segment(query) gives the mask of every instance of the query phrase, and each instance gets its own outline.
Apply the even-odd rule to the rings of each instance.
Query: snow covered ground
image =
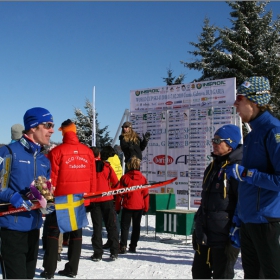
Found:
[[[155,233],[155,215],[148,215],[148,223],[146,217],[142,217],[141,228],[141,235],[137,249],[137,253],[129,253],[122,255],[115,261],[109,260],[109,251],[105,250],[103,256],[103,260],[99,262],[95,262],[91,261],[90,257],[93,253],[91,242],[92,229],[91,218],[88,219],[90,224],[83,229],[83,243],[77,278],[80,279],[191,279],[191,268],[194,252],[192,248],[190,237],[186,238],[185,236],[161,233]],[[43,269],[42,264],[42,260],[44,252],[41,245],[40,247],[35,278],[38,279]],[[240,256],[235,267],[235,279],[244,279]],[[67,261],[67,247],[63,247],[62,261],[58,263],[57,271],[64,269],[64,266]],[[105,243],[107,239],[106,231],[104,227],[103,236],[103,242]],[[55,274],[54,279],[70,279]]]

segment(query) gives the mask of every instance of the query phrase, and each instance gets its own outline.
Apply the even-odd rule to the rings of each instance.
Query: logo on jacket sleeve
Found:
[[[280,143],[280,133],[277,133],[273,136],[275,136],[276,143]]]

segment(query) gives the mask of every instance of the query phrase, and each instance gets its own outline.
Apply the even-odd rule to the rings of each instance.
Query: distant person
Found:
[[[120,250],[120,254],[125,254],[127,249],[127,244],[130,225],[132,220],[132,229],[131,238],[129,246],[129,252],[136,253],[136,249],[140,236],[140,228],[142,215],[144,215],[148,212],[149,208],[149,193],[148,189],[143,189],[120,195],[116,195],[116,205],[115,205],[117,213],[122,209],[121,220],[121,227]],[[129,187],[137,185],[147,184],[147,180],[140,171],[140,166],[141,160],[135,156],[132,156],[127,164],[128,172],[121,177],[120,184],[120,188],[125,187]]]
[[[23,135],[24,127],[20,124],[14,124],[11,128],[11,142],[9,143],[12,143],[19,140],[22,136]]]
[[[102,235],[102,221],[104,221],[105,226],[107,230],[108,236],[108,240],[111,242],[110,247],[110,260],[114,261],[118,258],[119,248],[118,236],[113,198],[113,194],[109,196],[101,197],[90,200],[90,213],[92,221],[93,226],[92,245],[94,253],[90,258],[95,262],[101,261],[103,256]],[[100,158],[100,150],[96,147],[91,147],[96,160],[96,176],[97,192],[102,191],[106,192],[118,187],[119,181],[114,171],[109,162],[105,161]]]
[[[193,279],[232,279],[234,276],[234,267],[240,250],[231,246],[230,234],[231,230],[238,197],[238,181],[233,178],[227,180],[225,170],[226,164],[240,163],[242,158],[242,145],[238,143],[241,141],[241,135],[240,128],[235,125],[229,124],[223,126],[216,131],[212,140],[213,151],[211,154],[213,161],[209,164],[204,173],[201,196],[201,204],[196,213],[194,219],[193,246],[195,253],[192,268],[192,275]]]
[[[101,151],[101,159],[104,160],[108,161],[114,170],[116,174],[118,179],[120,179],[123,174],[122,166],[120,160],[120,159],[114,148],[108,145],[109,146],[104,146]]]
[[[76,132],[76,125],[69,119],[68,119],[62,123],[59,129],[62,133],[63,139],[63,143],[52,149],[48,154],[51,165],[51,174],[52,184],[56,187],[54,192],[55,200],[56,201],[58,197],[68,197],[68,195],[75,195],[82,198],[84,193],[91,193],[96,191],[95,159],[91,149],[79,142]],[[43,261],[44,271],[39,275],[43,278],[49,279],[54,277],[54,274],[57,267],[58,255],[58,241],[60,233],[56,211],[49,215],[49,219],[48,223],[46,248]],[[58,275],[75,278],[78,272],[78,267],[81,253],[82,243],[82,227],[78,227],[78,229],[74,230],[69,233],[70,237],[68,249],[68,260],[63,270],[58,271]],[[66,200],[69,204],[73,203]]]
[[[120,145],[125,157],[125,161],[126,165],[127,163],[132,156],[135,156],[141,160],[142,160],[142,152],[146,147],[150,138],[150,132],[147,132],[144,134],[142,140],[139,135],[133,130],[131,122],[126,121],[122,126],[122,132],[120,136],[119,135]]]
[[[101,151],[101,160],[109,162],[111,166],[115,172],[118,179],[119,181],[123,173],[122,166],[120,160],[120,159],[116,152],[114,148],[109,145],[108,146],[104,146]],[[111,246],[112,245],[112,241],[108,240],[107,241],[103,246],[103,249],[109,249]],[[119,222],[117,213],[114,210],[116,222],[117,225],[118,235],[119,237]],[[115,195],[114,197],[114,202],[115,200]]]
[[[0,148],[0,157],[2,160],[0,164],[1,175],[5,167],[5,173],[1,179],[6,178],[1,181],[0,203],[10,203],[16,208],[23,206],[29,211],[12,214],[0,217],[1,252],[6,270],[6,277],[9,279],[34,279],[38,255],[40,228],[42,224],[42,212],[38,210],[30,210],[31,205],[30,201],[24,200],[24,196],[30,192],[30,186],[34,179],[43,176],[50,179],[50,162],[42,152],[43,145],[49,145],[50,139],[54,131],[53,115],[47,109],[39,107],[35,107],[26,111],[23,118],[24,124],[24,130],[20,140]],[[5,163],[8,158],[12,158],[11,166],[7,171]],[[8,182],[7,186],[4,182]]]

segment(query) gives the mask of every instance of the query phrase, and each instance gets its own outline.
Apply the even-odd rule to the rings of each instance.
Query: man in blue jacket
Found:
[[[249,123],[252,130],[244,139],[243,152],[243,158],[241,164],[234,164],[227,167],[226,172],[228,177],[232,177],[240,181],[238,192],[239,192],[237,208],[239,221],[236,221],[237,227],[241,226],[240,233],[242,264],[244,271],[244,278],[259,278],[261,272],[264,272],[262,277],[270,279],[275,278],[280,278],[280,171],[280,121],[272,115],[268,104],[271,97],[269,80],[264,77],[258,77],[254,76],[249,78],[237,88],[237,95],[234,105],[243,122]],[[235,236],[239,239],[239,234]]]
[[[29,210],[32,204],[25,196],[30,190],[30,184],[39,176],[43,176],[50,179],[50,162],[42,152],[43,145],[49,145],[51,136],[54,131],[53,117],[49,111],[41,107],[37,107],[27,110],[23,118],[25,128],[23,136],[17,141],[1,148],[0,149],[0,172],[1,176],[0,181],[0,203],[5,203],[9,202],[16,208],[23,206],[29,211],[12,214],[0,217],[1,237],[1,251],[6,271],[6,277],[10,279],[32,279],[35,274],[39,244],[39,230],[42,224],[42,214],[40,210]]]

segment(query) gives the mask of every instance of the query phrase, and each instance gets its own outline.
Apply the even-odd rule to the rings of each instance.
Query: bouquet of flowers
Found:
[[[54,193],[54,188],[51,183],[51,179],[47,180],[46,177],[42,176],[38,176],[38,178],[31,183],[30,187],[30,191],[34,197],[34,198],[38,200],[40,204],[43,208],[46,208],[48,202],[54,202],[53,191]]]

